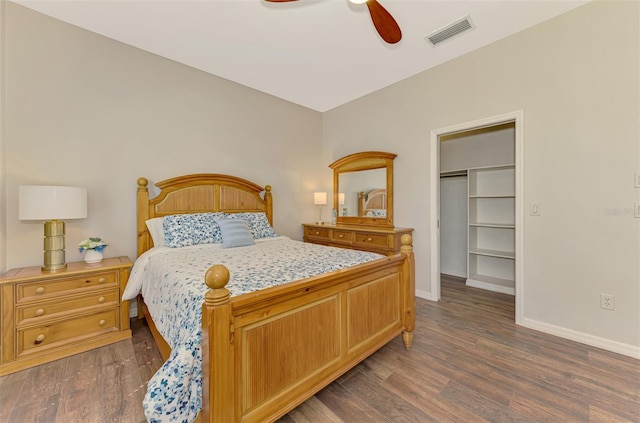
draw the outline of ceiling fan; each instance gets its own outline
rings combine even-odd
[[[351,3],[358,4],[366,3],[374,25],[379,34],[384,41],[390,44],[394,44],[400,41],[402,37],[402,33],[400,27],[390,13],[376,0],[349,0]],[[271,2],[285,2],[296,1],[298,0],[265,0]]]

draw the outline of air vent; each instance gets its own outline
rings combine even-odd
[[[425,38],[430,41],[433,46],[435,46],[442,42],[460,34],[473,28],[470,18],[466,16],[434,32],[430,35]]]

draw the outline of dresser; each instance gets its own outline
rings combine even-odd
[[[374,252],[386,255],[392,255],[400,252],[401,243],[400,238],[405,234],[412,235],[413,229],[397,227],[391,228],[320,224],[307,223],[303,224],[304,232],[304,241],[306,242]]]
[[[96,264],[81,262],[68,263],[66,269],[55,272],[43,272],[39,266],[12,269],[0,277],[0,303],[2,308],[0,319],[2,330],[0,341],[0,376],[99,347],[131,337],[128,301],[120,301],[127,282],[132,262],[126,257],[107,258]]]

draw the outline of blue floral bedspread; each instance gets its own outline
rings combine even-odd
[[[139,257],[134,266],[123,299],[132,299],[141,292],[159,332],[173,349],[170,357],[150,380],[143,404],[147,420],[151,422],[192,422],[202,408],[201,335],[202,306],[207,288],[204,282],[204,276],[207,269],[214,264],[224,264],[230,271],[231,277],[227,287],[234,296],[274,286],[381,258],[379,254],[323,246],[295,241],[285,237],[259,239],[254,246],[222,249],[218,243],[178,248],[159,247],[151,249]]]

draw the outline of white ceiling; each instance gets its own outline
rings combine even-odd
[[[495,1],[473,0],[378,0],[395,18],[403,32],[403,39],[395,45],[388,45],[379,37],[371,21],[366,5],[354,5],[345,0],[303,0],[287,3],[270,3],[259,0],[13,0],[24,6],[105,36],[315,110],[323,112],[464,54],[586,3],[586,0],[507,0]],[[474,25],[473,29],[434,47],[424,39],[427,35],[467,15]]]

